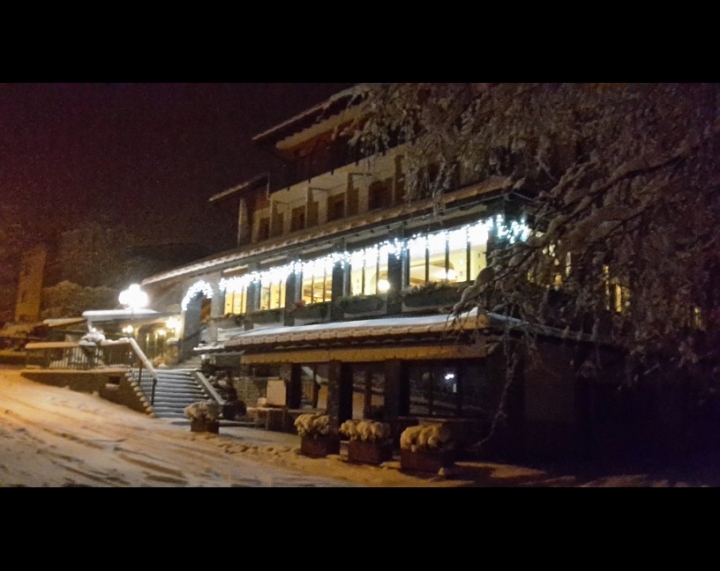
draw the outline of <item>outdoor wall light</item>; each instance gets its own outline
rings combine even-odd
[[[166,322],[166,327],[175,334],[176,334],[180,327],[180,322],[178,319],[174,318],[169,318]]]

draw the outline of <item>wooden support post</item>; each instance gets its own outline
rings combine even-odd
[[[385,361],[385,414],[386,420],[395,420],[400,416],[409,416],[410,394],[410,388],[408,368],[405,362],[399,359],[393,359]]]
[[[337,430],[342,423],[352,418],[352,401],[353,393],[352,370],[349,364],[335,360],[331,360],[328,364],[328,397],[327,408],[330,419],[330,425],[333,429]]]

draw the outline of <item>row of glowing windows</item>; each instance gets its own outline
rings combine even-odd
[[[431,282],[446,281],[452,283],[461,283],[473,280],[486,264],[486,243],[476,244],[467,243],[463,245],[446,243],[444,248],[427,248],[423,245],[408,248],[408,270],[404,287],[412,287]],[[388,280],[388,257],[378,255],[374,262],[366,260],[360,268],[349,267],[349,295],[370,295],[388,292],[390,286]],[[303,276],[301,290],[301,301],[307,304],[331,301],[332,281],[331,268],[326,268],[315,275]],[[286,282],[283,278],[276,283],[261,283],[259,309],[272,309],[284,307],[286,295]],[[234,292],[226,292],[224,313],[243,314],[247,312],[247,288]]]

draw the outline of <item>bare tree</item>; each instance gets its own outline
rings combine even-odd
[[[514,198],[532,231],[529,240],[506,243],[491,254],[488,273],[469,288],[455,309],[457,315],[473,307],[503,315],[530,347],[537,327],[548,327],[621,349],[633,362],[622,382],[631,383],[652,369],[679,380],[698,379],[711,391],[720,373],[720,194],[718,85],[690,84],[385,84],[358,86],[355,100],[364,110],[354,142],[370,154],[401,143],[405,145],[409,200],[432,195],[438,213],[458,171],[474,173],[477,179],[493,175],[511,177]],[[583,364],[588,370],[598,364],[589,359]],[[428,165],[436,166],[428,180]]]

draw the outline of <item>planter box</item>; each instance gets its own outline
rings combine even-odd
[[[386,461],[392,460],[393,454],[392,445],[389,441],[385,443],[365,442],[358,440],[351,440],[348,444],[348,461],[355,463],[364,463],[378,465]]]
[[[323,303],[318,303],[296,308],[291,311],[292,317],[297,320],[322,320],[328,317],[330,310],[330,302]]]
[[[301,438],[301,446],[300,450],[303,455],[317,458],[324,457],[330,454],[339,454],[340,450],[340,441],[339,437],[327,436],[311,437],[313,436],[305,436]]]
[[[263,310],[251,313],[248,317],[253,324],[262,324],[279,323],[283,321],[283,308],[275,308],[277,309]]]
[[[191,432],[208,432],[216,434],[219,434],[219,421],[209,421],[197,419],[191,419]]]
[[[352,315],[359,315],[371,313],[384,312],[386,301],[384,297],[378,296],[355,296],[342,298],[340,299],[339,304],[345,314]]]
[[[444,306],[456,304],[460,300],[461,294],[461,290],[454,288],[441,288],[435,290],[418,292],[405,294],[403,297],[403,304],[408,308],[423,307]]]
[[[433,473],[437,473],[442,467],[451,467],[454,463],[454,455],[453,451],[440,451],[436,452],[426,451],[413,451],[405,449],[401,449],[401,456],[400,467],[402,471],[412,471]]]

